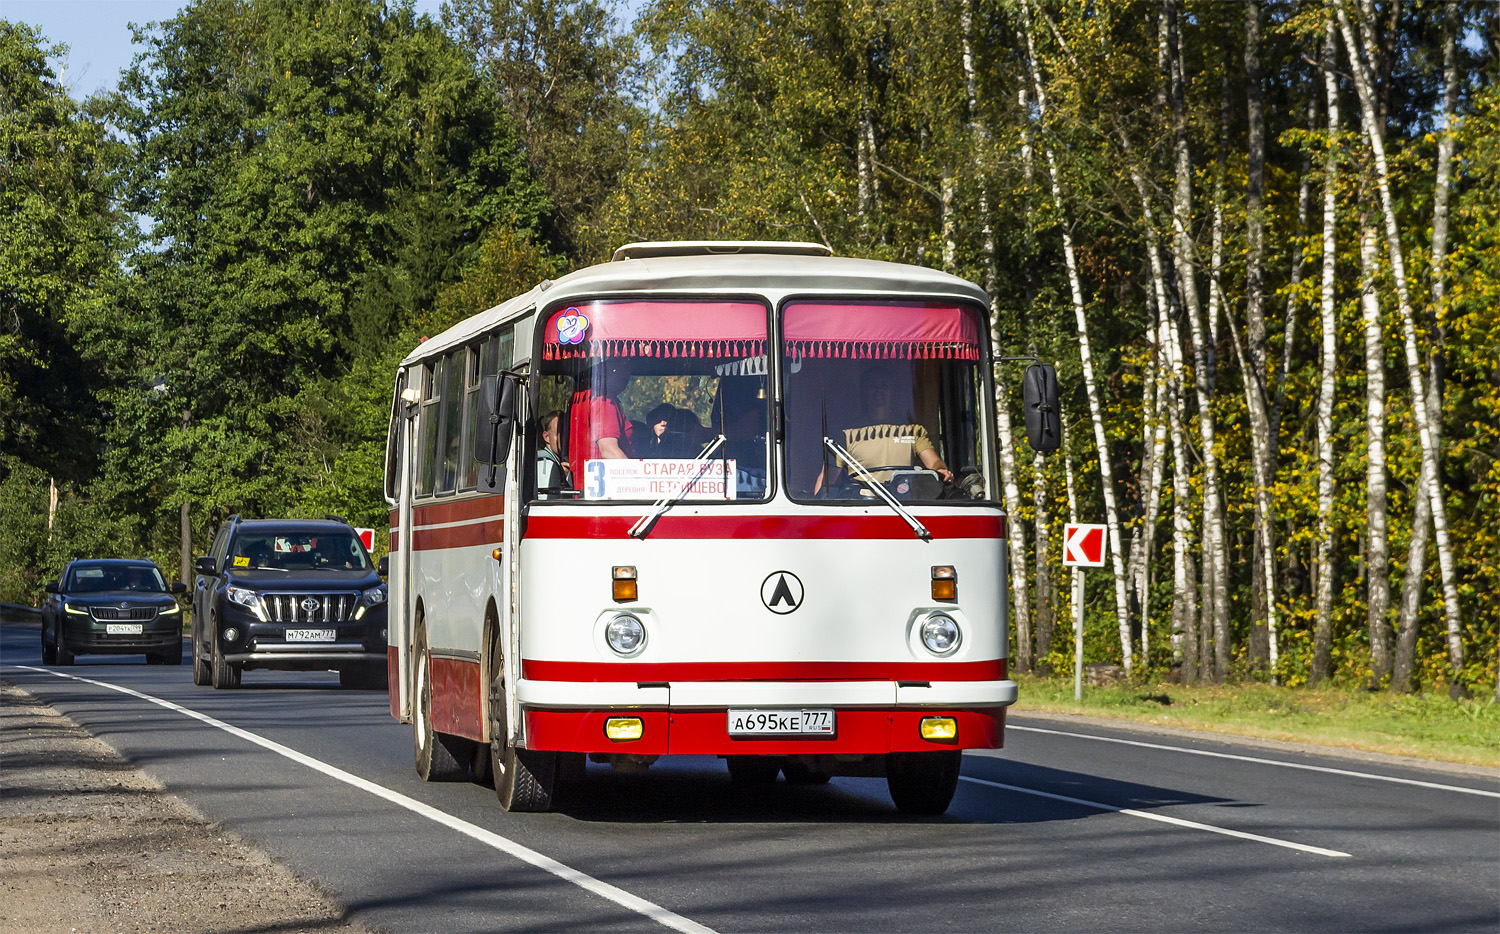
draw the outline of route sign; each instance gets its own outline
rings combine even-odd
[[[375,530],[372,528],[357,528],[356,530],[359,537],[367,550],[373,550]]]
[[[1075,567],[1104,567],[1107,549],[1106,526],[1101,524],[1082,524],[1068,523],[1064,525],[1063,548],[1063,565]]]

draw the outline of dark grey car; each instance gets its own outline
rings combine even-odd
[[[145,559],[88,559],[70,561],[57,582],[46,584],[47,598],[43,605],[41,641],[44,665],[71,665],[78,654],[144,654],[151,664],[181,664],[183,652],[182,609],[174,595],[186,592],[183,583],[168,584],[156,564]]]

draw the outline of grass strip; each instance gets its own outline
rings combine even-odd
[[[1186,685],[1174,683],[1122,683],[1106,686],[1084,686],[1082,701],[1075,701],[1072,678],[1016,674],[1020,697],[1013,711],[1087,715],[1251,737],[1307,743],[1495,768],[1500,766],[1500,706],[1493,699],[1453,701],[1444,694],[1396,694],[1343,687],[1289,688],[1257,683]]]

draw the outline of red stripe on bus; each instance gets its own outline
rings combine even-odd
[[[413,550],[418,552],[479,545],[499,545],[504,540],[504,527],[502,519],[490,520],[437,529],[415,529],[411,535]]]
[[[657,539],[913,539],[913,530],[895,514],[886,516],[851,516],[825,515],[663,516],[652,529],[651,537]],[[543,515],[533,512],[527,524],[525,537],[529,539],[625,539],[628,531],[639,519],[638,515],[610,516]],[[1007,522],[1005,516],[983,515],[979,516],[917,516],[936,539],[1000,539],[1007,537]]]
[[[530,680],[576,682],[822,681],[890,680],[895,681],[985,681],[1002,680],[1006,677],[1007,659],[966,662],[744,662],[619,663],[555,661],[526,659],[522,663],[523,677]]]
[[[454,522],[473,519],[504,516],[504,497],[496,494],[484,494],[459,500],[446,499],[439,501],[416,504],[413,509],[413,526]]]

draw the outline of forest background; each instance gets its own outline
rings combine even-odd
[[[0,602],[34,603],[70,556],[146,555],[184,577],[222,517],[341,514],[359,525],[382,527],[381,466],[394,365],[424,336],[633,240],[810,239],[843,254],[927,265],[970,278],[990,292],[996,350],[1055,361],[1064,397],[1065,449],[1044,460],[1014,441],[1016,372],[998,372],[1003,488],[1012,523],[1012,663],[1020,670],[1068,667],[1072,651],[1058,540],[1064,520],[1108,522],[1113,564],[1092,574],[1086,601],[1086,659],[1186,681],[1248,679],[1466,693],[1500,693],[1500,139],[1500,6],[1477,2],[1097,0],[654,0],[626,24],[595,0],[453,0],[437,20],[378,0],[196,0],[172,19],[136,28],[137,56],[116,90],[73,101],[47,61],[61,51],[31,27],[0,19]]]

